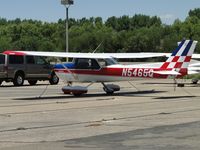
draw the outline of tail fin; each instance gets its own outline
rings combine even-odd
[[[165,70],[168,69],[174,69],[179,72],[186,71],[188,67],[193,53],[197,43],[197,41],[189,40],[183,40],[178,46],[172,53],[170,57],[165,61],[167,62],[164,62],[160,68],[161,69]]]

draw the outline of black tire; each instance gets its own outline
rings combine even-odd
[[[0,81],[0,85],[1,85],[3,81]]]
[[[107,91],[106,93],[107,95],[111,95],[115,92],[113,91]]]
[[[51,75],[51,79],[50,77],[49,81],[51,85],[55,85],[58,84],[59,80],[58,76],[54,73]]]
[[[24,75],[21,73],[17,73],[15,76],[14,80],[13,81],[14,86],[22,86],[24,83]]]
[[[112,95],[114,92],[114,90],[105,88],[104,86],[103,89],[106,93],[108,95]]]
[[[38,80],[28,80],[28,83],[31,85],[36,85],[37,81]]]
[[[83,95],[82,93],[72,93],[75,97],[79,97]]]

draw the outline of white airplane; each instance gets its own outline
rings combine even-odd
[[[105,82],[126,81],[132,81],[138,78],[173,78],[173,79],[182,77],[188,74],[188,66],[197,43],[197,41],[189,40],[183,40],[178,46],[172,53],[170,57],[164,62],[159,65],[151,64],[124,65],[118,63],[114,58],[144,58],[164,56],[163,54],[141,53],[70,53],[48,52],[22,51],[15,51],[16,54],[29,55],[43,56],[56,57],[68,57],[73,58],[73,62],[55,65],[55,71],[59,78],[69,83],[76,82],[88,82],[93,83],[98,82],[102,83],[104,91],[108,94],[112,94],[116,91],[120,91],[120,87],[117,85],[109,84],[105,84]],[[65,94],[72,94],[76,96],[80,96],[88,91],[88,87],[74,86],[70,84],[61,88]]]

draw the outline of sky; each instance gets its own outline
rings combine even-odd
[[[179,19],[183,21],[188,15],[189,10],[200,7],[200,0],[74,0],[74,5],[70,6],[69,11],[69,17],[72,18],[79,19],[85,17],[89,18],[90,17],[102,17],[104,21],[108,18],[112,16],[116,16],[117,17],[125,15],[132,16],[136,14],[142,14],[152,16],[159,16],[162,20],[163,23],[168,24],[172,24],[175,19]],[[10,20],[18,18],[23,19],[29,19],[40,20],[46,22],[57,22],[60,18],[65,19],[65,9],[63,5],[62,6],[60,0],[0,0],[0,17]]]

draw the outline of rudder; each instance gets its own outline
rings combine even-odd
[[[191,58],[197,43],[197,41],[189,40],[183,40],[178,46],[172,53],[170,57],[161,65],[160,69],[165,69],[163,70],[170,69],[176,69],[176,71],[180,72],[180,70],[184,70],[188,68]]]

